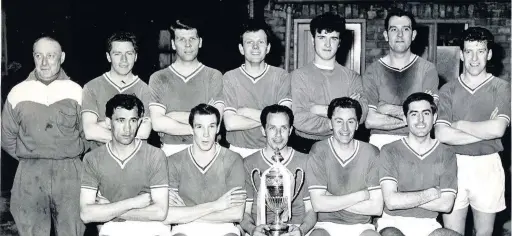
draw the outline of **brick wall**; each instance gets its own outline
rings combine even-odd
[[[400,3],[393,6],[412,12],[418,20],[429,19],[474,19],[475,26],[479,26],[487,28],[494,34],[496,43],[502,51],[494,54],[501,55],[501,63],[498,67],[502,66],[501,72],[498,76],[502,77],[503,79],[510,80],[511,70],[511,59],[510,55],[511,45],[511,2],[503,2],[467,3],[446,4],[424,2],[420,3]],[[303,4],[291,4],[292,10],[292,41],[293,41],[293,19],[310,19],[319,14],[326,12],[335,12],[347,19],[366,19],[366,29],[365,60],[366,66],[387,53],[387,43],[384,39],[382,33],[384,30],[384,20],[388,10],[392,5],[388,3],[365,3],[353,4],[331,3],[305,3]],[[286,4],[274,3],[275,2],[271,0],[264,10],[264,16],[266,21],[272,28],[284,47],[286,16]],[[290,57],[293,58],[293,42],[291,44],[291,53]],[[284,68],[284,51],[281,59]],[[290,68],[293,68],[293,60],[291,60]]]

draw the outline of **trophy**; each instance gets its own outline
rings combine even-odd
[[[286,220],[291,217],[291,203],[297,196],[304,182],[304,172],[301,168],[297,168],[294,173],[292,173],[278,161],[281,156],[280,152],[276,151],[274,160],[277,160],[271,167],[262,174],[260,170],[256,168],[251,171],[251,179],[253,187],[257,194],[258,208],[258,217],[257,224],[266,224],[266,215],[265,206],[276,215],[273,223],[269,225],[269,236],[278,236],[288,232],[288,226],[281,217],[282,212],[287,212]],[[260,190],[258,191],[254,177],[254,172],[257,172],[260,179]],[[296,190],[295,188],[295,180],[300,170],[301,174],[301,181]]]

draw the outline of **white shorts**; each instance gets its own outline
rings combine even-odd
[[[189,147],[191,145],[189,144],[162,144],[162,146],[161,148],[164,152],[167,157],[168,157],[185,149]]]
[[[194,222],[184,224],[180,224],[173,227],[171,231],[171,236],[179,233],[184,234],[187,236],[206,236],[204,235],[213,236],[223,236],[227,234],[232,233],[240,236],[240,231],[238,227],[233,223],[217,223],[219,224],[212,223]]]
[[[465,208],[471,205],[471,207],[481,212],[488,213],[494,213],[502,211],[506,208],[504,192],[505,192],[505,182],[504,171],[499,154],[497,153],[487,155],[475,156],[461,155],[457,154],[458,175],[458,193],[454,205],[454,210],[457,210]]]
[[[116,222],[111,221],[104,224],[100,229],[99,236],[171,236],[171,227],[160,222],[153,221],[153,222],[132,221]]]
[[[377,219],[377,232],[387,227],[394,227],[398,229],[406,236],[427,236],[435,230],[443,227],[437,222],[435,218],[417,218],[413,217],[393,216],[383,213],[382,218]]]
[[[370,136],[369,143],[379,148],[380,149],[385,145],[405,137],[406,136],[401,135],[397,135],[379,134],[373,134]]]
[[[374,225],[370,224],[351,224],[353,225],[345,224],[339,224],[331,222],[317,222],[311,231],[315,230],[316,229],[323,229],[329,233],[332,236],[344,235],[349,236],[358,236],[363,232],[367,230],[375,230],[375,229]]]
[[[230,145],[229,149],[240,154],[243,158],[245,158],[256,152],[260,150],[261,149],[257,149],[243,148],[232,145]]]

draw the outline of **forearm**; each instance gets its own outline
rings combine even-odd
[[[342,196],[328,195],[321,194],[313,196],[311,193],[311,200],[313,208],[315,212],[334,212],[338,211],[343,210],[353,205],[365,200],[365,193],[361,191],[348,194]]]
[[[237,114],[243,116],[252,120],[259,121],[260,121],[261,112],[262,110],[251,108],[247,109],[244,109],[244,112],[241,114]]]
[[[247,130],[259,127],[262,125],[259,121],[251,119],[247,117],[238,115],[239,114],[235,114],[232,112],[228,112],[231,114],[225,114],[224,118],[225,126],[227,131],[240,131]]]
[[[381,105],[379,105],[377,111],[382,114],[392,116],[398,118],[404,117],[403,108],[402,106],[393,105],[389,104],[381,103]]]
[[[462,131],[483,140],[490,140],[500,138],[502,137],[506,129],[507,125],[504,121],[497,119],[492,119],[494,120],[489,120],[477,122],[466,121],[460,124],[457,128]]]
[[[197,222],[218,223],[230,223],[239,222],[242,220],[245,206],[242,204],[243,205],[233,207],[220,211],[216,211],[201,217],[197,220]]]
[[[190,127],[190,125],[179,122],[166,116],[159,116],[161,117],[152,118],[152,120],[153,130],[171,135],[191,135],[192,133]]]
[[[134,208],[128,203],[129,198],[125,200],[113,203],[105,204],[90,204],[85,207],[81,207],[80,215],[82,220],[86,223],[95,222],[106,222],[118,217]]]
[[[244,231],[249,234],[253,232],[256,227],[254,220],[250,214],[246,212],[245,212],[242,220],[240,223],[241,226]]]
[[[440,142],[451,145],[463,145],[470,144],[482,141],[483,140],[474,136],[457,129],[451,127],[446,125],[436,125],[435,128],[435,136]]]
[[[302,233],[305,235],[314,227],[317,221],[317,214],[314,210],[310,210],[308,211],[307,211],[303,221],[300,225],[299,227]]]
[[[12,157],[17,160],[19,160],[19,159],[16,154],[16,139],[12,139],[6,140],[6,138],[4,137],[2,137],[2,149]]]
[[[151,121],[149,117],[144,117],[142,122],[137,132],[137,134],[136,138],[146,140],[144,139],[148,139],[152,129]]]
[[[451,211],[452,210],[455,198],[455,195],[451,193],[443,193],[441,197],[439,198],[423,204],[418,206],[421,208],[432,211],[439,212],[447,213]]]
[[[330,124],[330,120],[326,118],[319,116],[309,112],[304,111],[302,112],[295,113],[295,118],[294,125],[296,129],[302,132],[310,134],[327,135],[331,132]]]
[[[383,204],[382,194],[380,190],[373,190],[371,191],[370,192],[370,199],[360,202],[349,207],[345,209],[347,211],[358,214],[363,215],[370,215],[379,216],[382,214]]]
[[[409,209],[414,208],[438,198],[438,196],[435,192],[430,189],[425,190],[413,192],[397,192],[390,195],[385,203],[389,210]]]
[[[188,207],[189,206],[178,207],[174,207],[170,206],[165,220],[164,221],[165,224],[182,224],[191,222],[216,211],[216,209],[213,202],[208,202],[210,203],[206,203]]]
[[[112,140],[112,135],[111,130],[108,129],[102,126],[97,123],[90,123],[88,124],[84,124],[84,131],[85,137],[87,140],[100,142],[105,143],[110,142],[108,141]]]
[[[365,122],[367,128],[370,129],[388,130],[392,130],[404,127],[407,125],[406,121],[397,118],[392,116],[381,114],[376,111],[370,108],[367,118]]]
[[[162,221],[165,219],[167,212],[168,208],[165,206],[166,204],[153,204],[149,206],[144,208],[136,209],[132,209],[124,213],[120,216],[118,217],[126,220],[139,221]]]
[[[189,118],[190,112],[185,112],[174,111],[167,113],[166,116],[180,123],[184,124],[188,124],[188,120]]]
[[[326,105],[321,105],[315,104],[310,108],[310,112],[316,115],[321,117],[325,118],[329,117],[327,116],[328,110],[328,106]]]

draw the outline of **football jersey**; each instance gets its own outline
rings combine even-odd
[[[225,112],[237,112],[238,108],[246,107],[261,110],[267,106],[275,104],[281,104],[286,101],[291,102],[290,85],[290,80],[286,71],[280,68],[266,64],[265,69],[261,75],[254,77],[248,74],[245,69],[245,65],[233,70],[226,72],[223,78],[223,100],[225,104]],[[252,129],[240,131],[227,131],[226,138],[229,143],[238,147],[256,149],[263,148],[266,144],[266,140],[261,132],[260,126]]]
[[[214,158],[205,166],[201,167],[195,160],[192,151],[192,145],[184,150],[172,155],[167,159],[169,180],[169,187],[177,192],[187,206],[192,206],[215,201],[228,191],[235,187],[245,187],[245,176],[242,157],[238,154],[217,144]]]
[[[350,157],[344,160],[337,154],[334,148],[336,142],[333,136],[325,140],[315,143],[312,148],[307,165],[306,176],[309,191],[321,189],[326,190],[330,193],[336,196],[341,196],[366,189],[370,191],[380,189],[378,178],[378,166],[377,161],[379,153],[379,149],[371,144],[355,140],[355,149]],[[318,212],[318,222],[330,222],[340,224],[365,224],[371,222],[371,216],[357,214],[344,210],[333,212]]]
[[[304,202],[309,200],[309,193],[304,181],[300,189],[298,189],[301,182],[300,176],[302,172],[295,172],[299,168],[306,172],[307,155],[296,151],[292,149],[288,157],[283,165],[294,174],[298,175],[295,179],[295,188],[293,194],[297,193],[297,197],[293,200],[291,208],[292,208],[292,218],[286,223],[295,224],[301,224],[303,221],[306,213]],[[272,157],[265,156],[263,149],[249,156],[244,159],[244,165],[246,176],[246,182],[245,187],[247,191],[247,202],[253,202],[251,213],[253,219],[257,220],[257,194],[254,189],[251,177],[252,171],[255,169],[259,169],[262,174],[264,172],[272,166],[273,162]],[[267,208],[266,215],[266,223],[272,223],[275,219],[275,214]],[[253,177],[255,181],[255,187],[259,188],[261,179],[255,172]]]
[[[493,111],[498,107],[498,113],[497,117],[506,120],[510,125],[510,110],[511,96],[510,83],[493,75],[489,75],[480,85],[473,89],[466,85],[460,76],[457,80],[448,82],[440,90],[440,96],[438,118],[436,125],[446,125],[451,126],[452,122],[462,120],[474,122],[489,120]],[[500,139],[495,139],[491,140],[485,140],[471,144],[457,146],[453,146],[456,153],[461,154],[474,156],[492,154],[503,150],[503,146]]]
[[[194,72],[187,76],[182,75],[174,69],[172,65],[156,72],[152,74],[149,81],[150,94],[150,102],[149,106],[158,106],[164,108],[166,114],[172,111],[179,112],[190,112],[191,109],[201,103],[210,104],[214,104],[220,101],[222,86],[222,74],[217,70],[201,64]],[[161,140],[163,144],[192,144],[192,135],[173,135],[165,134]]]
[[[100,191],[102,196],[112,202],[116,202],[135,197],[140,194],[156,188],[168,188],[168,178],[166,162],[166,157],[163,151],[146,143],[138,140],[136,148],[129,157],[124,160],[119,159],[113,152],[110,142],[86,154],[83,160],[84,164],[84,170],[82,174],[81,187],[82,188]]]
[[[406,137],[383,146],[380,153],[380,163],[379,172],[380,182],[385,181],[396,181],[398,192],[405,192],[420,191],[439,186],[442,192],[457,194],[457,161],[454,153],[451,147],[443,144],[436,140],[433,146],[427,151],[421,154],[412,149],[408,143]],[[389,210],[384,203],[384,212],[389,215],[396,216],[423,218],[436,218],[439,213],[418,207],[409,209]]]
[[[110,77],[108,71],[102,75],[90,81],[84,85],[82,103],[82,112],[89,112],[95,114],[98,118],[98,122],[104,121],[106,117],[106,103],[113,97],[118,94],[129,94],[134,95],[141,100],[144,106],[144,116],[149,117],[149,110],[148,106],[149,102],[149,88],[147,84],[137,77],[130,83],[120,87],[114,83]],[[95,149],[105,143],[94,141],[89,141],[91,149]]]
[[[438,74],[435,68],[434,64],[416,55],[413,60],[407,65],[401,69],[395,68],[388,65],[381,59],[371,64],[366,70],[363,76],[364,95],[368,99],[369,109],[377,110],[380,102],[393,105],[402,106],[407,97],[412,94],[418,92],[424,92],[427,90],[433,91],[435,100],[438,98],[438,91],[439,81]],[[386,130],[372,129],[370,133],[375,134],[408,135],[408,127],[404,127],[393,130]]]

